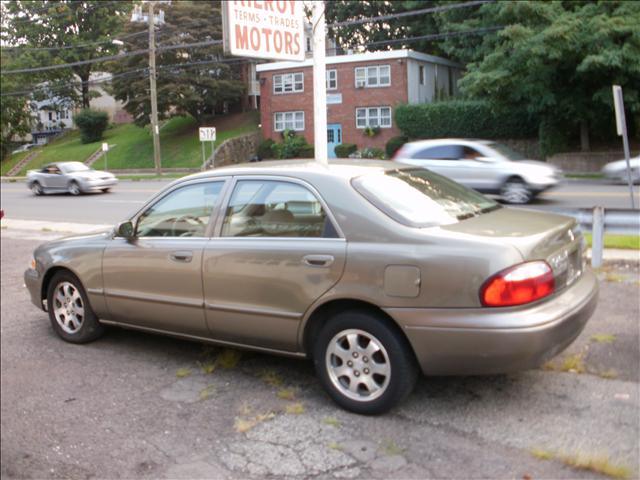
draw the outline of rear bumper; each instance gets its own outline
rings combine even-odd
[[[595,275],[587,269],[578,281],[551,299],[528,307],[451,309],[422,309],[390,308],[385,310],[404,330],[413,348],[424,374],[431,375],[465,375],[506,373],[537,367],[569,346],[581,332],[595,310],[598,296],[598,284]]]

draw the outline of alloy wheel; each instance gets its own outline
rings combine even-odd
[[[82,326],[85,317],[85,313],[83,301],[79,291],[72,283],[64,281],[58,284],[56,287],[53,298],[53,310],[54,316],[59,326],[67,333],[72,334],[77,333]]]
[[[69,193],[70,193],[75,196],[80,194],[80,189],[77,183],[76,182],[72,182],[69,187]]]
[[[528,203],[531,199],[531,192],[525,183],[519,180],[508,180],[501,189],[501,196],[506,202],[514,204],[523,204]]]
[[[342,395],[353,400],[365,402],[373,400],[381,396],[387,389],[391,376],[391,367],[388,354],[382,343],[375,337],[368,332],[358,329],[347,329],[336,334],[328,344],[325,359],[327,372],[333,385]]]

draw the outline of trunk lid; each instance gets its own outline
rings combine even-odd
[[[557,291],[573,283],[583,272],[583,259],[584,239],[575,219],[562,215],[523,209],[501,208],[451,225],[441,226],[444,230],[499,240],[517,249],[522,256],[524,261],[545,260],[553,270]]]

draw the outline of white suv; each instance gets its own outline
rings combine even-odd
[[[412,142],[406,144],[394,155],[393,160],[426,168],[482,193],[498,194],[508,203],[521,204],[528,203],[538,194],[559,184],[562,178],[561,170],[544,162],[527,160],[506,146],[492,141],[456,139],[439,139]]]

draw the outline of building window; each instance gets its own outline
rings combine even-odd
[[[281,132],[285,130],[304,131],[305,127],[304,120],[304,111],[294,111],[290,112],[276,112],[274,115],[274,131]]]
[[[329,90],[336,90],[338,85],[337,78],[337,70],[333,69],[331,70],[327,70],[326,73],[326,89]]]
[[[425,71],[425,67],[423,66],[419,66],[419,83],[420,85],[424,85],[426,84]]]
[[[356,108],[356,127],[359,128],[374,127],[387,128],[391,128],[392,124],[391,119],[391,107],[368,107],[364,108]]]
[[[390,86],[390,65],[381,65],[377,66],[359,67],[355,68],[355,79],[356,87],[379,87]]]
[[[273,88],[274,94],[292,93],[301,92],[304,90],[304,75],[301,71],[300,73],[294,73],[278,75],[273,75]]]

